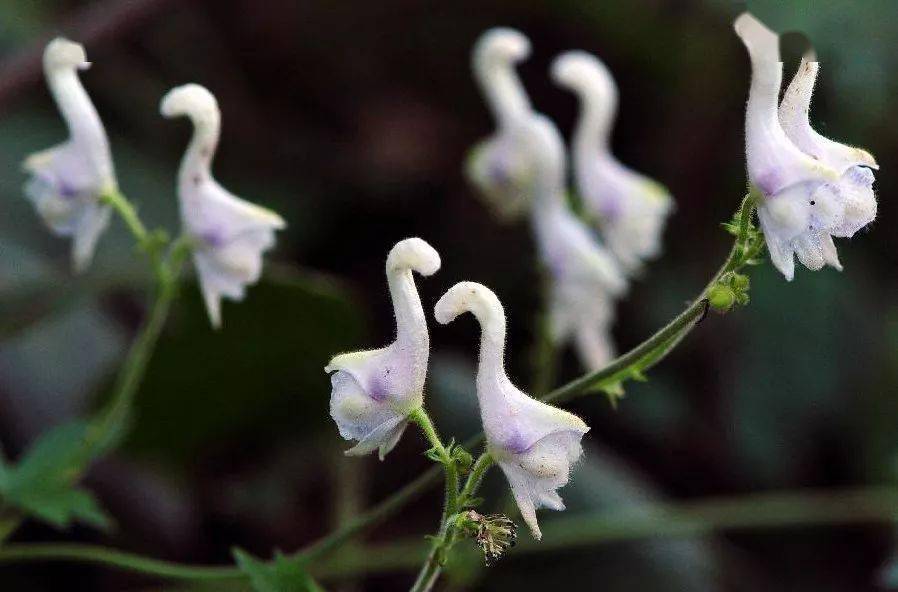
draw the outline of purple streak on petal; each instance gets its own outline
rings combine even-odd
[[[514,454],[520,454],[526,451],[529,447],[520,431],[515,431],[511,436],[507,438],[504,444],[505,449]]]
[[[781,176],[776,170],[769,170],[755,179],[754,183],[762,192],[766,196],[771,196],[780,188],[781,180]]]
[[[373,400],[380,402],[386,399],[389,393],[386,382],[383,378],[376,376],[371,378],[368,386],[367,393]]]
[[[214,227],[200,232],[199,238],[210,247],[215,248],[223,246],[225,242],[222,230],[220,227]]]
[[[864,166],[857,165],[850,168],[847,172],[848,179],[854,184],[862,186],[869,186],[873,184],[875,180],[875,176],[872,170]]]
[[[491,161],[488,168],[488,175],[492,181],[498,185],[506,185],[510,183],[510,177],[507,172],[504,162],[498,158]]]
[[[63,179],[60,179],[57,184],[58,193],[62,198],[69,199],[75,198],[79,194],[78,190],[69,184]]]

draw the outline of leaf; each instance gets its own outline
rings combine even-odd
[[[0,473],[0,492],[6,502],[33,516],[59,528],[66,528],[75,520],[103,529],[109,528],[113,523],[90,492],[73,484],[88,460],[84,444],[87,427],[85,422],[77,421],[57,426],[42,435],[23,456],[16,465],[6,465]]]
[[[274,557],[271,562],[265,562],[238,548],[234,548],[233,553],[238,567],[248,576],[253,587],[256,592],[324,592],[323,588],[314,581],[301,564],[284,556],[280,551],[275,551]]]

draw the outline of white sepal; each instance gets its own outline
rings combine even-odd
[[[101,203],[100,199],[104,194],[118,191],[107,135],[98,114],[76,73],[89,67],[83,46],[58,37],[48,44],[43,55],[43,66],[47,83],[69,131],[69,139],[55,147],[30,155],[22,166],[30,176],[25,188],[26,194],[49,229],[56,235],[73,237],[72,258],[74,269],[79,272],[89,266],[98,240],[108,225],[111,212],[109,207]]]
[[[218,144],[220,129],[220,113],[216,99],[208,90],[196,83],[173,88],[162,100],[159,111],[166,119],[185,115],[193,122],[194,132],[181,164],[177,183],[182,226],[195,243],[193,257],[211,324],[217,328],[221,326],[221,301],[223,297],[238,301],[244,298],[246,286],[257,282],[262,274],[264,252],[275,245],[274,231],[287,227],[285,221],[274,212],[239,198],[226,190],[211,175],[211,162]]]
[[[412,275],[413,271],[425,276],[433,275],[440,267],[440,256],[429,244],[419,238],[409,238],[397,243],[387,256],[386,273],[396,319],[396,341],[381,349],[340,354],[334,357],[324,369],[331,374],[332,390],[330,411],[343,439],[359,441],[357,445],[347,451],[347,455],[363,455],[378,450],[381,459],[395,446],[408,424],[408,415],[423,404],[423,391],[429,356],[429,337],[426,320]]]
[[[481,284],[470,282],[460,282],[448,290],[435,305],[435,316],[438,322],[446,324],[465,312],[471,312],[477,319],[481,327],[479,362],[476,379],[477,393],[488,450],[505,474],[523,518],[536,539],[542,538],[534,510],[543,507],[563,511],[564,505],[556,490],[568,483],[573,464],[578,460],[582,452],[580,441],[589,428],[579,417],[529,397],[510,382],[504,368],[506,321],[503,307],[493,292]]]

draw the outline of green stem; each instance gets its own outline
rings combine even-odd
[[[450,453],[442,443],[426,411],[422,408],[419,408],[409,416],[410,420],[419,425],[443,464],[446,482],[444,507],[441,515],[439,530],[432,543],[432,548],[411,591],[416,592],[424,592],[430,589],[438,576],[446,553],[452,537],[452,530],[449,525],[450,520],[458,511],[459,494],[458,473],[458,468]]]
[[[87,437],[86,452],[89,458],[93,458],[107,450],[117,442],[130,423],[134,399],[170,311],[171,305],[177,293],[177,282],[189,245],[180,241],[173,247],[167,261],[161,264],[157,293],[149,314],[131,347],[117,379],[113,397],[92,425]]]
[[[40,543],[15,543],[0,548],[0,563],[31,561],[79,561],[102,564],[126,571],[148,574],[170,579],[183,580],[208,580],[242,578],[242,574],[236,567],[226,566],[222,567],[214,566],[188,565],[153,559],[96,545]]]
[[[446,493],[443,520],[448,516],[457,512],[458,494],[458,469],[448,450],[442,442],[429,416],[422,406],[409,414],[409,420],[418,425],[437,454],[444,469],[446,485]]]
[[[559,354],[558,349],[552,338],[548,299],[549,289],[544,280],[542,292],[543,297],[540,311],[536,318],[536,333],[534,337],[532,359],[533,373],[531,387],[531,394],[535,397],[542,396],[550,390],[555,380]]]
[[[739,268],[739,261],[744,251],[746,239],[754,210],[754,197],[750,192],[739,208],[740,230],[725,262],[697,297],[683,312],[644,342],[611,362],[603,369],[570,382],[541,397],[542,401],[557,402],[569,400],[601,385],[632,377],[629,373],[630,365],[640,363],[644,369],[658,362],[681,340],[686,336],[706,312],[705,293],[725,273]],[[296,553],[293,557],[320,558],[363,530],[382,521],[416,498],[439,480],[440,472],[435,466],[385,500],[359,516],[355,520],[321,539],[309,547]],[[469,450],[483,440],[482,432],[463,444]]]
[[[150,240],[150,235],[140,219],[132,203],[118,190],[114,190],[106,193],[101,196],[101,201],[110,206],[115,210],[125,224],[140,246],[144,245]]]
[[[488,469],[492,467],[494,461],[489,453],[483,452],[477,459],[473,465],[468,478],[459,496],[460,509],[465,507],[470,501],[476,493]]]
[[[448,515],[444,514],[439,533],[435,538],[430,551],[421,568],[414,584],[409,592],[427,592],[433,588],[441,573],[444,562],[456,540],[456,533],[452,523],[452,514]],[[493,458],[487,453],[483,453],[478,457],[458,498],[458,510],[463,509],[472,499],[480,485],[486,472],[493,465]]]
[[[791,527],[845,524],[892,523],[898,520],[898,487],[868,487],[836,490],[808,490],[756,493],[680,503],[657,503],[639,504],[611,510],[555,518],[544,525],[544,539],[539,543],[523,541],[515,548],[515,555],[541,552],[652,538],[694,537],[722,530],[764,530]],[[29,544],[14,543],[0,548],[0,563],[66,561],[83,561],[102,564],[122,570],[172,579],[215,580],[239,579],[243,576],[236,567],[189,565],[157,560],[96,545],[39,543]],[[418,565],[426,549],[418,537],[387,544],[361,547],[339,557],[309,564],[313,575],[325,579],[403,571]]]

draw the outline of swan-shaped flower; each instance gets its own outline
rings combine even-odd
[[[551,73],[555,83],[577,93],[580,103],[580,114],[572,141],[573,165],[577,189],[590,215],[597,220],[606,244],[627,272],[637,272],[644,261],[656,257],[662,249],[661,238],[666,220],[673,210],[673,202],[668,192],[662,185],[622,165],[613,155],[610,148],[610,139],[618,102],[618,91],[615,81],[604,64],[594,56],[582,51],[570,51],[559,56],[552,64]]]
[[[627,282],[614,259],[584,222],[569,209],[564,191],[565,169],[564,147],[559,132],[552,122],[542,115],[536,115],[525,125],[516,127],[515,141],[527,152],[533,164],[534,196],[531,219],[541,260],[549,276],[549,312],[552,337],[557,344],[572,338],[584,367],[598,369],[612,357],[614,349],[608,336],[614,317],[613,301],[627,290]]]
[[[789,281],[794,277],[794,254],[810,270],[819,270],[826,264],[842,269],[832,237],[849,237],[875,219],[877,206],[873,189],[875,161],[867,151],[834,142],[821,136],[812,129],[808,120],[811,95],[819,65],[806,57],[786,92],[781,105],[777,106],[782,78],[778,36],[750,14],[744,13],[734,23],[735,31],[748,49],[752,67],[752,77],[746,113],[746,150],[749,181],[759,193],[758,215],[772,261]]]
[[[493,135],[474,146],[469,155],[466,165],[466,175],[469,181],[500,217],[509,220],[517,218],[528,209],[531,199],[530,188],[532,177],[528,157],[513,140],[511,131],[520,121],[533,115],[530,102],[515,70],[515,65],[530,55],[530,42],[521,32],[507,28],[494,28],[485,32],[473,47],[472,66],[474,77],[484,95],[497,127]]]
[[[194,133],[181,164],[178,179],[178,191],[182,223],[186,233],[194,242],[193,256],[206,306],[212,325],[217,328],[221,325],[221,298],[226,297],[238,301],[243,299],[246,285],[257,283],[262,271],[262,253],[274,245],[274,231],[282,229],[287,225],[277,213],[238,198],[219,185],[211,175],[211,162],[219,139],[220,127],[220,113],[216,99],[208,90],[198,84],[188,84],[172,89],[162,99],[160,110],[164,117],[188,116],[193,123]]]
[[[83,46],[58,37],[48,44],[43,55],[43,66],[48,86],[68,127],[69,139],[55,147],[30,155],[25,161],[22,168],[31,175],[25,187],[25,192],[44,222],[54,234],[73,237],[72,259],[75,271],[82,271],[90,264],[97,242],[109,223],[111,208],[101,202],[102,195],[117,192],[117,184],[107,136],[101,120],[78,76],[78,71],[90,68]]]
[[[379,349],[340,354],[334,357],[324,369],[331,374],[332,390],[330,411],[343,439],[359,441],[357,445],[347,451],[347,455],[364,455],[378,449],[381,460],[397,443],[408,424],[408,416],[422,405],[429,353],[429,337],[426,320],[412,274],[413,270],[425,276],[433,275],[441,266],[439,255],[429,244],[419,238],[408,238],[396,244],[387,256],[386,275],[396,317],[396,339],[391,345]]]
[[[580,418],[570,413],[533,399],[513,385],[505,373],[504,358],[506,319],[502,305],[494,293],[483,285],[472,282],[460,282],[448,290],[435,305],[435,318],[444,325],[465,312],[472,312],[481,326],[479,364],[476,377],[476,387],[488,452],[504,472],[523,518],[537,540],[542,538],[534,510],[541,507],[562,511],[565,505],[556,490],[568,483],[572,466],[582,454],[581,438],[590,429]]]

